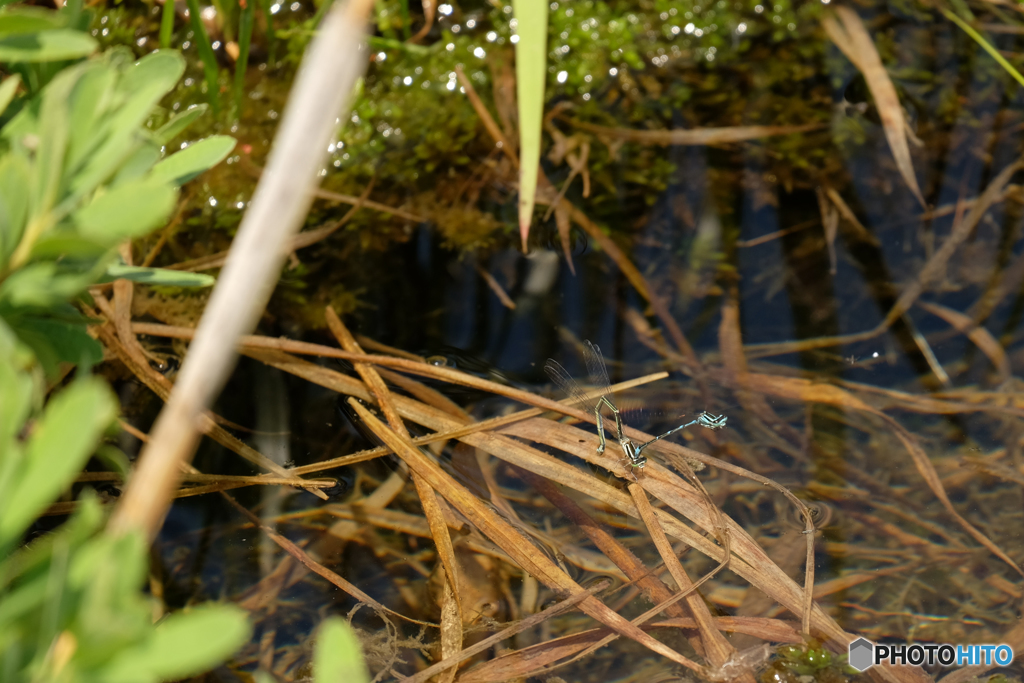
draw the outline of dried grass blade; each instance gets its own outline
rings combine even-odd
[[[877,416],[890,426],[904,445],[922,477],[947,511],[956,519],[960,526],[987,549],[1024,576],[1024,571],[1003,551],[957,512],[948,497],[939,477],[926,453],[920,447],[913,436],[891,417],[865,403],[858,398],[838,387],[809,381],[801,378],[781,377],[749,373],[746,378],[747,386],[763,392],[807,402],[825,403],[861,411]]]
[[[498,298],[502,305],[511,310],[516,310],[516,304],[506,292],[499,282],[495,279],[493,275],[477,263],[476,268],[478,273],[492,291]]]
[[[360,602],[364,602],[380,612],[390,614],[403,620],[425,626],[439,627],[435,624],[413,619],[388,608],[339,575],[319,563],[301,548],[285,537],[280,535],[271,527],[263,523],[263,521],[227,494],[222,494],[226,500],[230,503],[254,525],[265,533],[284,550],[310,570],[324,578]]]
[[[595,546],[618,566],[628,579],[640,587],[653,602],[661,602],[673,597],[670,589],[654,574],[650,572],[634,554],[581,508],[575,501],[545,479],[521,468],[513,466],[517,476],[523,479],[554,505],[593,542]],[[680,605],[672,605],[665,611],[672,617],[683,617],[688,613]]]
[[[907,125],[897,93],[872,40],[859,16],[851,9],[840,6],[834,10],[839,22],[832,16],[822,18],[822,24],[829,37],[863,75],[874,98],[884,131],[898,169],[907,185],[922,207],[927,208],[916,178],[909,150],[906,133]]]
[[[241,337],[239,345],[254,352],[248,354],[254,357],[262,356],[257,350],[262,349],[335,358],[384,366],[411,373],[504,396],[523,403],[585,420],[593,420],[588,414],[568,405],[527,392],[476,377],[450,368],[435,366],[428,363],[382,355],[353,353],[332,347],[304,342],[252,335]],[[136,333],[172,338],[191,339],[196,332],[193,328],[147,323],[133,323],[132,328]],[[610,388],[614,391],[621,391],[665,378],[669,374],[660,372],[625,382],[618,383]],[[287,357],[289,362],[299,360],[283,354],[280,359]],[[523,419],[528,415],[524,412],[517,416],[516,420]],[[511,421],[507,416],[493,421]],[[271,354],[261,357],[270,358],[275,357]],[[492,421],[480,424],[492,425]]]
[[[885,329],[894,323],[898,317],[908,310],[934,280],[946,270],[946,265],[959,248],[969,237],[983,217],[1002,195],[1002,190],[1017,171],[1024,167],[1024,162],[1018,161],[1004,168],[989,183],[967,217],[955,224],[947,239],[932,256],[918,274],[918,278],[906,288],[896,301],[880,328]]]
[[[572,275],[576,275],[572,257],[571,234],[571,222],[569,213],[559,201],[554,207],[556,227],[559,235],[564,257]]]
[[[446,646],[450,652],[461,649],[463,635],[462,628],[462,606],[458,583],[458,567],[447,525],[435,492],[415,471],[412,478],[441,561],[444,567],[446,578],[441,607],[442,621],[442,653]],[[410,440],[410,435],[391,399],[391,395],[384,381],[373,367],[365,363],[355,363],[354,368],[375,397],[391,428],[405,441]],[[325,317],[329,329],[345,350],[354,353],[363,353],[361,348],[331,306],[326,306]]]
[[[1023,576],[1024,570],[998,546],[957,512],[946,493],[939,476],[927,455],[918,444],[915,438],[893,419],[883,413],[876,414],[881,418],[891,427],[910,454],[915,465],[922,477],[947,511],[973,538]]]
[[[443,660],[414,675],[402,680],[402,683],[423,683],[431,677],[448,668],[453,667],[462,662],[521,632],[528,630],[552,618],[570,610],[583,600],[607,588],[611,583],[605,580],[599,582],[582,592],[573,595],[539,612],[517,622],[505,629],[463,650],[452,657]],[[516,676],[509,676],[499,680],[506,680]],[[460,680],[467,680],[464,675]]]
[[[929,312],[941,318],[970,339],[988,358],[996,368],[998,375],[998,381],[1002,383],[1008,380],[1013,372],[1005,351],[1000,344],[987,329],[978,325],[967,315],[938,304],[918,301],[917,305]]]
[[[702,596],[693,589],[693,583],[682,566],[652,508],[643,488],[634,483],[629,485],[628,489],[640,515],[666,567],[676,583],[678,590],[690,593],[685,599],[690,611],[697,623],[707,659],[714,668],[721,667],[736,652],[719,631],[714,628],[712,616]]]
[[[386,380],[404,390],[422,402],[444,411],[457,418],[469,422],[472,417],[460,406],[445,395],[435,389],[401,374],[378,367],[377,372]]]
[[[482,449],[506,461],[590,496],[634,517],[639,516],[636,508],[625,494],[564,462],[507,437],[485,432],[460,437],[465,443]],[[797,614],[803,612],[803,600],[801,588],[774,565],[760,547],[739,526],[729,521],[729,536],[734,552],[730,565],[731,570],[772,597],[780,604]],[[552,420],[534,420],[518,422],[506,428],[506,432],[574,453],[604,467],[609,467],[609,458],[599,459],[594,453],[598,437]],[[249,350],[246,355],[340,393],[369,400],[369,394],[360,382],[342,374],[277,351]],[[662,469],[651,463],[644,486],[662,500],[671,500],[674,508],[713,534],[716,522],[707,515],[702,498],[694,494],[684,499],[677,477],[672,483],[660,483]],[[726,558],[725,550],[664,511],[655,510],[667,532],[719,562]],[[434,430],[452,430],[461,425],[444,413],[404,397],[395,396],[394,400],[402,416]],[[663,444],[663,450],[673,450],[684,457],[699,460],[769,485],[773,482],[728,463],[675,444]],[[812,629],[843,647],[853,639],[819,608],[811,613]],[[626,433],[632,438],[646,441],[653,437],[629,428]],[[584,419],[588,418],[587,414],[563,406],[562,411]]]
[[[502,151],[515,167],[519,167],[519,160],[515,152],[499,126],[476,92],[471,82],[465,75],[461,67],[457,65],[455,71],[460,84],[475,111],[480,118],[485,128]]]
[[[367,425],[415,471],[450,502],[527,571],[553,589],[571,595],[584,591],[543,553],[537,553],[533,545],[505,521],[449,476],[421,452],[404,441],[358,402],[350,399],[350,403]],[[652,638],[589,594],[579,605],[584,612],[618,632],[632,639],[676,663],[698,672],[704,671],[702,667]]]
[[[839,221],[839,212],[837,207],[827,199],[825,191],[819,186],[816,191],[822,223],[826,241],[830,265],[830,274],[835,275],[837,271],[837,258],[835,246],[835,241],[837,236]]]
[[[425,22],[424,26],[414,35],[407,41],[414,44],[420,42],[430,31],[434,23],[437,6],[436,0],[422,0],[422,5]]]
[[[452,587],[454,583],[445,570],[445,575],[441,603],[441,624],[440,635],[442,661],[458,655],[463,645],[462,610],[457,592]],[[458,670],[454,667],[445,671],[438,676],[437,683],[453,683]]]
[[[857,238],[874,246],[879,247],[881,243],[859,220],[853,211],[834,188],[826,187],[825,191],[828,197],[833,203],[841,215],[850,225],[856,234]]]
[[[741,142],[775,136],[805,132],[823,128],[823,124],[810,124],[786,126],[738,126],[734,127],[661,130],[640,130],[600,126],[576,120],[570,120],[573,126],[604,137],[649,145],[670,146],[713,146]]]
[[[706,402],[710,402],[710,392],[707,386],[702,365],[692,346],[688,341],[662,299],[651,290],[642,274],[611,238],[607,235],[585,214],[564,198],[559,203],[568,210],[571,218],[578,225],[602,248],[619,268],[641,296],[646,299],[668,332],[670,337],[686,361],[687,368],[696,378]]]
[[[166,403],[173,388],[169,380],[146,363],[138,363],[135,357],[126,349],[114,331],[107,325],[92,327],[106,348],[114,352],[126,367],[144,384]],[[209,411],[205,411],[199,415],[199,428],[200,432],[260,468],[284,478],[297,476],[241,441],[217,423],[217,416]],[[310,487],[309,491],[326,501],[327,495],[320,491]],[[99,304],[106,302],[100,296],[94,299]]]

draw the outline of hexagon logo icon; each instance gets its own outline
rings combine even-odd
[[[848,655],[848,661],[849,665],[858,671],[863,672],[873,665],[873,655],[874,647],[873,643],[862,637],[853,641],[849,644]]]

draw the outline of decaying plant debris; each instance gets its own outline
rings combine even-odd
[[[239,351],[251,360],[329,392],[382,445],[298,466],[278,463],[244,442],[240,427],[209,411],[199,417],[203,433],[263,474],[223,476],[186,467],[178,497],[219,494],[237,511],[236,524],[209,536],[259,534],[277,546],[261,578],[222,593],[248,610],[263,635],[233,662],[239,669],[259,667],[289,681],[308,675],[309,644],[289,642],[282,634],[292,613],[312,621],[345,605],[378,680],[424,681],[587,680],[625,667],[636,680],[793,681],[774,653],[780,644],[843,653],[853,638],[1004,643],[1024,649],[1016,606],[1024,596],[1019,541],[1023,402],[1014,372],[1024,358],[983,326],[990,313],[1021,290],[1024,257],[1008,258],[991,274],[979,298],[960,309],[921,299],[948,280],[957,257],[995,205],[1020,201],[1020,188],[1010,183],[1024,161],[994,169],[983,193],[920,213],[920,222],[954,214],[953,228],[914,273],[906,275],[879,325],[859,332],[761,344],[744,343],[736,285],[724,277],[715,305],[718,349],[699,353],[688,340],[662,292],[566,190],[580,176],[589,196],[590,138],[573,140],[552,125],[556,158],[573,169],[560,188],[541,174],[537,202],[553,213],[565,259],[572,265],[570,229],[576,226],[615,266],[648,310],[618,309],[624,327],[693,385],[664,391],[708,406],[732,406],[728,430],[657,443],[657,455],[635,481],[613,445],[600,457],[589,413],[556,399],[486,380],[352,334],[331,305],[322,313],[336,346],[258,335],[242,337]],[[194,336],[194,315],[153,298],[133,320],[133,285],[121,282],[92,291],[94,330],[115,365],[166,401],[174,382],[155,368],[144,340],[174,340],[183,348]],[[878,339],[891,331],[924,361],[934,391],[917,393],[803,372],[770,362],[784,353],[830,354],[843,345]],[[863,74],[874,96],[899,175],[922,204],[897,94],[858,16],[842,7],[824,30]],[[547,119],[592,134],[613,156],[617,145],[714,145],[818,129],[820,124],[684,130],[638,130],[597,126],[554,112]],[[499,126],[461,69],[458,81],[496,147],[479,174],[457,192],[472,194],[485,185],[514,186],[518,161],[504,111]],[[880,243],[836,189],[823,182],[815,193],[829,266],[835,272],[837,239],[878,249]],[[938,362],[932,347],[954,336],[964,336],[991,366],[986,385],[952,388],[958,370]],[[346,216],[296,236],[293,251],[333,236],[358,211],[373,210],[419,224],[420,214],[371,200],[372,181],[358,197],[321,191],[322,198],[355,206]],[[306,490],[321,501],[272,514],[244,506],[229,491],[255,485],[276,489],[281,499]],[[968,415],[984,421],[1001,446],[983,451],[932,417]],[[470,417],[484,400],[457,401],[451,388],[468,388],[515,411],[478,421]],[[934,677],[920,668],[875,667],[869,676],[885,681],[926,681]],[[736,245],[752,247],[818,227],[816,218]],[[933,315],[949,326],[941,335],[920,333],[909,313]],[[166,265],[191,271],[220,267],[224,252]],[[804,675],[830,682],[850,676],[838,660]],[[352,576],[345,553],[364,553],[376,576]],[[658,391],[666,372],[615,385]],[[509,310],[516,305],[486,269],[476,269]],[[187,549],[165,568],[173,575],[192,559]],[[81,482],[115,481],[120,474],[89,472]],[[965,668],[943,680],[954,683],[986,671]],[[861,368],[886,361],[851,357],[842,361]],[[126,418],[122,427],[141,440],[149,438]],[[794,466],[787,469],[768,450],[783,453]],[[163,596],[161,577],[153,575],[153,595]],[[65,515],[74,505],[61,502],[50,511]],[[651,436],[629,428],[634,440]]]
[[[743,409],[732,418],[744,433],[773,433],[798,456],[805,434],[791,425],[804,406],[837,412],[848,426],[867,435],[865,450],[888,450],[920,476],[899,494],[868,470],[836,462],[836,484],[817,484],[803,493],[833,508],[831,519],[823,519],[782,486],[737,465],[673,443],[659,443],[661,454],[634,483],[617,457],[596,456],[596,435],[550,418],[556,413],[591,422],[592,416],[574,407],[418,360],[363,352],[330,309],[327,317],[343,348],[254,336],[242,340],[244,355],[341,394],[385,447],[299,468],[278,468],[242,444],[211,415],[206,433],[269,472],[267,483],[319,487],[331,482],[296,479],[377,458],[398,456],[401,465],[384,481],[365,480],[374,492],[280,518],[277,523],[325,524],[326,535],[304,549],[268,527],[267,532],[282,549],[279,568],[242,599],[258,620],[270,615],[281,591],[313,572],[375,611],[389,633],[376,661],[379,676],[450,677],[461,671],[460,681],[491,681],[552,673],[581,656],[601,657],[615,639],[628,638],[706,680],[749,679],[765,661],[760,646],[803,642],[811,635],[839,653],[853,637],[833,620],[838,610],[871,616],[872,634],[885,634],[913,615],[903,606],[914,587],[904,579],[940,562],[949,581],[988,607],[1019,597],[1019,567],[999,546],[998,511],[986,502],[964,519],[947,495],[974,486],[978,471],[1013,482],[1020,478],[1008,461],[1013,447],[975,457],[932,461],[919,444],[929,436],[913,434],[892,412],[951,414],[970,409],[1010,425],[1024,410],[1013,394],[967,391],[918,397],[864,385],[819,383],[786,375],[764,362],[746,362],[733,301],[726,298],[719,335],[721,363],[675,354],[652,337],[651,342],[676,367],[702,374],[715,396],[734,392]],[[431,539],[441,551],[417,555],[415,567],[444,566],[442,589],[406,602],[412,613],[386,606],[329,568],[320,552],[337,543],[366,543],[375,530],[398,537]],[[137,335],[189,339],[192,329],[151,323],[118,323],[118,313],[97,290],[98,336],[140,380],[162,395],[169,381],[136,356]],[[475,425],[461,407],[412,377],[427,378],[493,392],[534,408]],[[846,557],[847,567],[819,583],[802,586],[809,543],[829,555]],[[472,491],[434,453],[469,448],[484,486]],[[716,449],[751,467],[779,470],[749,450],[750,442],[731,430],[716,436]],[[767,496],[783,520],[789,507],[794,524],[788,536],[744,507]],[[503,587],[485,603],[461,574],[479,574],[479,563]],[[300,655],[275,655],[272,639],[252,656],[284,673]],[[303,356],[333,357],[353,362],[362,379],[304,360]],[[925,680],[920,668],[878,668],[871,675],[888,680]],[[613,577],[616,585],[596,584],[587,589],[566,572],[568,567]],[[933,616],[932,631],[951,640],[966,635],[951,617]],[[210,483],[194,474],[203,492],[251,484],[236,477]],[[523,519],[526,510],[559,520],[547,531]],[[572,465],[579,458],[616,475],[610,480]],[[730,618],[708,611],[706,599],[738,608]],[[493,658],[493,647],[505,639],[524,643]],[[1006,643],[1015,632],[991,629],[982,637]],[[416,424],[435,434],[412,440],[405,424]],[[874,596],[891,592],[885,606],[869,606]],[[533,495],[507,488],[510,479],[522,483]],[[390,427],[368,410],[372,404],[386,416]],[[983,622],[967,619],[976,637]],[[426,516],[408,511],[416,499]],[[467,666],[487,650],[488,661]],[[709,466],[695,474],[691,462]],[[953,323],[955,312],[938,312]],[[267,523],[246,512],[255,525]],[[179,494],[199,493],[188,485]],[[748,502],[730,505],[733,496]]]

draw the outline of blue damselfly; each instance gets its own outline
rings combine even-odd
[[[584,341],[584,357],[591,383],[601,394],[591,398],[557,361],[550,359],[545,363],[545,371],[552,381],[572,399],[574,404],[580,404],[593,411],[600,443],[597,449],[597,454],[603,454],[606,447],[602,411],[605,407],[611,410],[616,423],[616,436],[631,470],[642,470],[648,461],[642,452],[653,443],[681,430],[695,425],[714,430],[723,428],[728,418],[723,415],[716,416],[702,411],[694,420],[676,427],[648,441],[638,445],[623,433],[621,416],[611,396],[607,371],[603,357],[598,346],[588,341]]]

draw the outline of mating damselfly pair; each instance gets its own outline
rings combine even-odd
[[[550,358],[545,365],[545,371],[552,381],[573,400],[573,404],[579,404],[585,406],[594,413],[600,443],[597,450],[599,455],[604,453],[606,447],[602,411],[606,407],[611,410],[615,420],[617,438],[635,480],[636,476],[633,470],[642,470],[648,462],[642,451],[653,443],[681,430],[695,425],[714,430],[723,428],[728,418],[723,415],[716,416],[702,411],[694,420],[676,427],[642,444],[637,444],[624,434],[621,416],[612,398],[606,366],[599,347],[589,341],[584,341],[584,357],[591,383],[600,394],[590,397],[564,368],[556,361]]]

